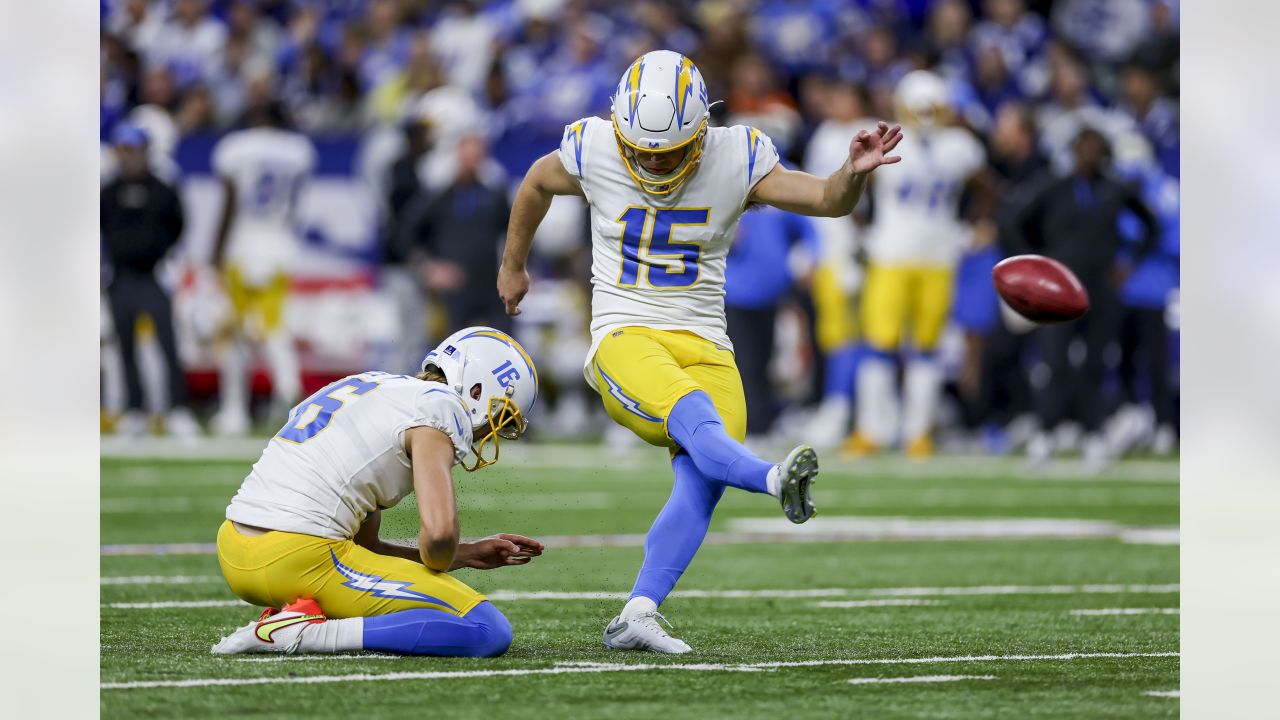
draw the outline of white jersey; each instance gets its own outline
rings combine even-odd
[[[730,347],[723,303],[726,259],[750,191],[780,161],[777,152],[767,135],[750,126],[714,127],[707,130],[701,162],[684,184],[668,195],[652,195],[641,190],[629,174],[620,155],[610,120],[587,118],[567,126],[558,155],[567,171],[579,179],[589,205],[593,249],[591,347],[586,358],[588,366],[602,338],[616,328],[634,325],[666,330],[687,330],[723,347]],[[590,372],[587,381],[595,387]]]
[[[296,406],[284,428],[273,437],[226,510],[227,519],[253,526],[335,539],[352,539],[370,512],[392,507],[414,490],[411,463],[405,449],[405,430],[415,427],[431,427],[446,433],[454,445],[456,463],[471,449],[472,429],[462,398],[446,385],[402,375],[368,372],[338,380]]]
[[[275,128],[259,127],[228,133],[213,150],[212,164],[215,172],[233,183],[236,194],[236,213],[229,233],[226,260],[240,268],[247,281],[255,285],[263,284],[274,274],[288,271],[297,250],[295,216],[301,188],[315,169],[318,154],[308,138],[302,134]]]
[[[877,168],[873,177],[873,221],[870,229],[867,248],[869,259],[881,265],[915,265],[953,267],[965,247],[965,234],[958,217],[960,195],[966,181],[985,164],[985,150],[973,135],[961,128],[937,128],[925,136],[918,131],[907,129],[897,150],[905,161]]]

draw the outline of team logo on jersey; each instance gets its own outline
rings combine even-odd
[[[748,157],[749,162],[748,173],[749,179],[753,173],[758,151],[763,144],[766,136],[756,128],[748,126],[747,131]]]
[[[575,158],[577,165],[579,178],[583,177],[582,155],[583,135],[585,127],[585,121],[579,120],[571,125],[566,131],[566,139],[572,140],[574,146]]]
[[[366,593],[374,597],[418,601],[437,605],[456,612],[456,608],[444,601],[428,595],[407,589],[412,583],[408,582],[391,580],[357,571],[341,563],[331,548],[331,557],[335,569],[349,580],[342,585]]]

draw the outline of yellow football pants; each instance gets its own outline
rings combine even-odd
[[[910,327],[910,338],[913,349],[930,351],[936,348],[947,320],[952,301],[954,274],[952,269],[941,267],[886,267],[873,264],[868,269],[862,300],[862,329],[868,344],[874,349],[893,353],[900,349],[906,328]]]
[[[814,304],[815,318],[815,338],[820,352],[827,353],[841,349],[855,340],[857,336],[856,317],[851,299],[840,284],[838,270],[833,264],[825,263],[817,268],[813,275],[811,295]]]
[[[234,264],[225,268],[224,279],[228,299],[233,313],[236,326],[258,337],[265,337],[273,334],[282,326],[285,302],[288,296],[289,280],[283,273],[278,273],[264,286],[254,286],[246,284],[241,271]]]
[[[485,596],[448,574],[434,571],[417,562],[376,554],[350,540],[336,540],[301,534],[275,531],[255,536],[242,535],[229,521],[224,521],[217,535],[218,560],[228,585],[237,596],[253,605],[278,608],[301,597],[315,599],[329,618],[368,617],[419,608],[430,608],[461,616],[485,600]]]
[[[667,433],[666,420],[676,402],[690,392],[701,390],[709,395],[730,437],[742,442],[746,433],[746,408],[741,379],[731,351],[687,331],[668,331],[636,326],[611,331],[600,344],[592,361],[591,371],[609,416],[650,444],[674,449],[676,445]]]

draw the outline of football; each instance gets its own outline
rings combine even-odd
[[[1089,309],[1088,293],[1073,272],[1058,261],[1040,255],[1021,255],[1005,259],[995,266],[992,273],[995,286],[1002,299],[1019,314],[1035,323],[1050,324],[1072,321],[1084,315]]]

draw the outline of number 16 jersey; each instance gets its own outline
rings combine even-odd
[[[730,347],[723,303],[726,259],[751,189],[780,162],[777,152],[767,135],[752,127],[740,126],[708,128],[700,164],[680,188],[664,196],[641,191],[624,165],[610,120],[587,118],[567,125],[558,155],[565,169],[579,180],[589,205],[592,243],[592,344],[585,360],[588,368],[601,339],[614,329],[627,326],[641,326],[664,330],[687,330],[723,347]],[[584,373],[594,388],[592,372]]]
[[[284,427],[273,437],[226,510],[227,519],[255,527],[337,539],[352,539],[370,512],[391,507],[413,491],[412,467],[404,442],[405,431],[413,427],[432,427],[449,435],[457,463],[471,447],[472,435],[469,415],[459,395],[442,383],[424,381],[411,377],[370,371],[343,378],[316,392],[293,409]]]

